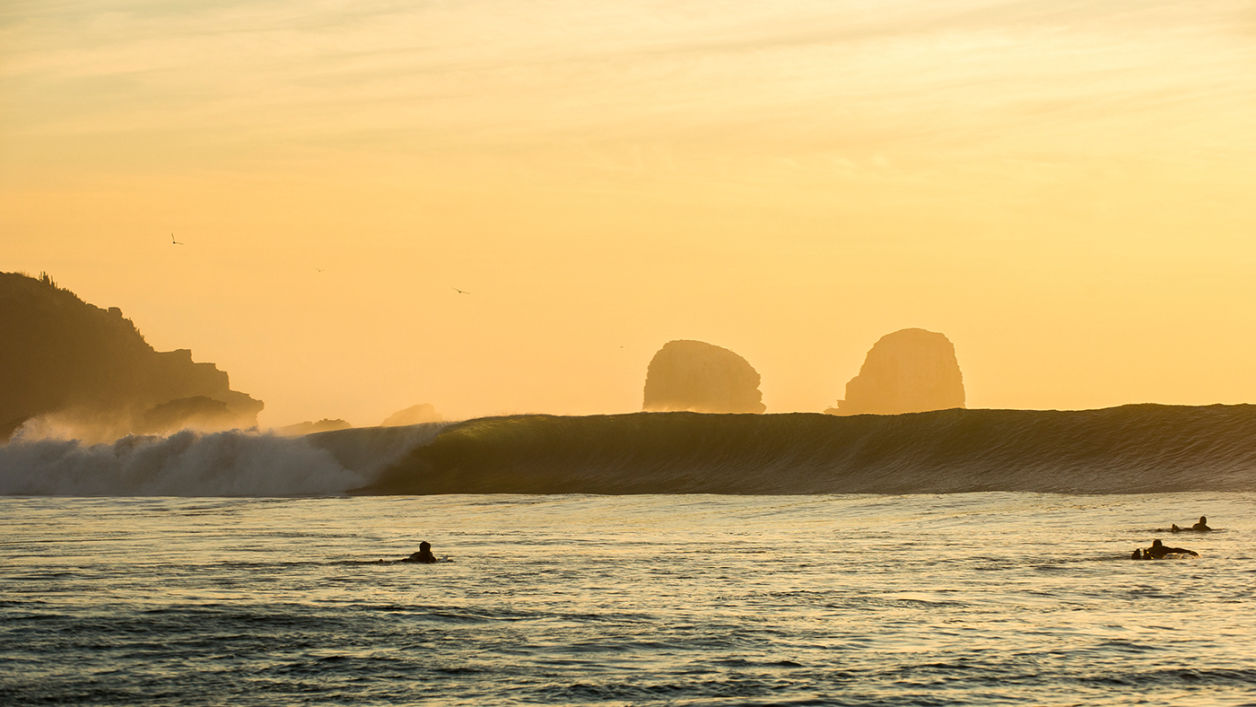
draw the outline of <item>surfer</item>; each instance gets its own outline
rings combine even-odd
[[[1187,549],[1168,547],[1163,545],[1161,540],[1155,539],[1151,547],[1146,549],[1144,553],[1144,558],[1161,559],[1167,556],[1176,554],[1189,555],[1198,557],[1198,553]]]
[[[1144,559],[1140,548],[1136,548],[1131,555],[1131,559],[1137,560]]]
[[[1197,522],[1189,528],[1183,528],[1173,523],[1170,528],[1170,532],[1176,533],[1188,531],[1203,532],[1208,532],[1212,530],[1207,524],[1206,516],[1201,516],[1198,522]]]
[[[422,541],[419,546],[419,550],[408,557],[402,560],[402,562],[433,563],[437,562],[437,559],[431,551],[431,544],[426,541]]]

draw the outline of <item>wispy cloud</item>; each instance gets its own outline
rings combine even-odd
[[[11,106],[0,118],[0,129],[11,139],[174,132],[188,140],[295,141],[302,143],[392,141],[403,146],[544,144],[565,139],[708,141],[717,138],[806,150],[834,145],[962,143],[1034,130],[1049,140],[1053,133],[1122,131],[1121,121],[1177,123],[1177,129],[1206,131],[1209,115],[1235,111],[1256,119],[1256,57],[1243,31],[1245,2],[1186,3],[1133,1],[1043,3],[1015,0],[844,2],[729,3],[706,0],[685,3],[482,0],[453,4],[293,2],[283,1],[214,4],[139,2],[8,3],[0,16],[0,87]]]

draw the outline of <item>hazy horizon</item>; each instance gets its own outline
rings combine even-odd
[[[1256,12],[1238,0],[1181,4],[1165,2],[1041,3],[987,0],[751,4],[497,0],[411,7],[386,2],[173,4],[138,2],[7,3],[0,11],[0,271],[46,272],[92,305],[120,307],[156,349],[186,348],[231,374],[232,387],[265,401],[264,426],[335,417],[366,426],[415,403],[431,403],[447,418],[521,412],[573,414],[638,411],[649,358],[670,339],[696,339],[731,349],[757,369],[768,413],[832,407],[879,337],[910,326],[943,333],[954,343],[970,408],[1082,409],[1143,402],[1187,405],[1254,402],[1256,219]]]

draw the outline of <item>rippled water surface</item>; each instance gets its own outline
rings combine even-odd
[[[1256,704],[1255,495],[1073,496],[993,493],[932,496],[458,496],[276,500],[240,499],[0,498],[0,703],[115,704],[476,704],[507,703],[728,705],[735,704]],[[1156,538],[1200,552],[1197,559],[1134,562],[1128,553]],[[446,561],[433,565],[372,562],[406,556],[425,538]],[[1155,533],[1156,527],[1190,523],[1202,513],[1218,531],[1209,535]]]

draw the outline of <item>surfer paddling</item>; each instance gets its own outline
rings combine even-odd
[[[1169,556],[1173,556],[1186,555],[1198,557],[1198,553],[1187,549],[1170,547],[1164,546],[1160,539],[1155,539],[1151,547],[1144,550],[1136,549],[1130,559],[1162,559]]]
[[[411,563],[422,563],[426,564],[438,562],[438,558],[431,552],[431,544],[426,541],[422,541],[419,546],[419,550],[404,558],[397,560],[380,559],[373,562],[380,564]]]
[[[1201,516],[1199,520],[1189,528],[1182,528],[1173,523],[1170,529],[1173,533],[1189,531],[1202,532],[1208,532],[1212,530],[1207,524],[1206,516]]]

